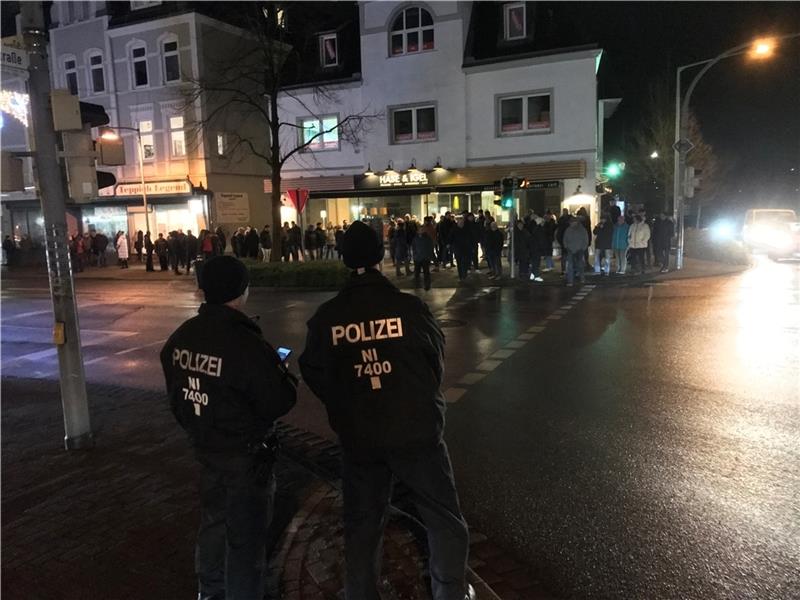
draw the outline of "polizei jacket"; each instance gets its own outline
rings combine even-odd
[[[368,269],[364,274],[352,276],[341,292],[334,298],[322,305],[309,321],[306,348],[298,361],[304,381],[326,406],[331,426],[338,433],[342,446],[349,452],[365,455],[386,451],[412,452],[436,446],[441,439],[444,422],[445,401],[440,390],[444,361],[444,335],[425,303],[413,295],[402,293],[377,271]]]
[[[186,321],[169,338],[160,354],[172,411],[180,424],[188,433],[193,444],[199,452],[246,453],[250,444],[263,438],[270,430],[275,419],[287,413],[296,403],[296,388],[292,377],[288,375],[275,351],[264,339],[258,325],[240,311],[223,305],[202,304],[198,315]]]

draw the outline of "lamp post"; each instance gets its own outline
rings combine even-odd
[[[117,140],[119,137],[115,130],[124,130],[136,132],[137,139],[138,153],[143,205],[145,217],[146,229],[151,234],[147,198],[144,171],[144,153],[140,129],[137,127],[118,126],[113,128],[106,128],[101,135],[102,139]]]
[[[683,185],[687,154],[693,147],[687,138],[688,132],[688,109],[691,96],[699,81],[711,67],[724,59],[743,54],[749,49],[754,58],[766,58],[771,55],[775,41],[800,37],[800,32],[777,37],[738,45],[725,51],[713,58],[688,64],[678,67],[676,72],[675,123],[675,131],[673,185],[673,210],[678,232],[678,238],[676,264],[677,269],[683,269],[685,195]],[[685,96],[681,100],[681,75],[683,71],[701,65],[705,65],[695,76],[688,87]]]

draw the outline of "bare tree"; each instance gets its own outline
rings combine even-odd
[[[629,161],[631,174],[642,180],[655,181],[663,194],[663,210],[668,213],[672,204],[674,183],[673,176],[673,151],[675,119],[674,102],[674,89],[670,88],[666,78],[653,81],[649,87],[647,109],[640,124],[629,137],[628,146],[631,150]],[[696,115],[690,113],[688,117],[689,121],[689,140],[695,145],[688,155],[688,163],[698,171],[702,171],[702,189],[697,191],[692,201],[695,203],[698,224],[702,206],[716,200],[717,196],[717,184],[721,176],[721,165],[711,145],[704,140]],[[650,158],[653,151],[657,152],[657,158]]]
[[[226,138],[226,157],[232,161],[255,158],[263,165],[265,178],[271,179],[270,213],[273,225],[273,244],[272,261],[280,261],[282,255],[280,221],[282,168],[291,157],[301,157],[306,161],[315,162],[313,148],[327,134],[337,130],[339,140],[357,147],[373,121],[382,117],[382,113],[371,112],[368,107],[342,115],[340,96],[343,87],[336,82],[302,84],[308,67],[309,48],[317,44],[314,9],[316,3],[290,3],[293,11],[290,30],[286,22],[285,3],[275,2],[239,3],[242,35],[235,36],[229,31],[220,31],[218,40],[206,39],[203,74],[186,93],[186,109],[197,114],[202,106],[203,119],[194,119],[190,131],[198,141],[210,131],[224,131]],[[289,103],[300,106],[307,116],[320,118],[334,105],[341,116],[334,125],[304,132],[301,124],[281,120],[282,109]],[[308,102],[309,90],[313,101]]]

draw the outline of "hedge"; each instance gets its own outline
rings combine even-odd
[[[250,276],[250,285],[256,287],[295,287],[337,289],[341,288],[349,276],[350,272],[340,261],[277,262],[264,263],[251,260],[245,260]]]

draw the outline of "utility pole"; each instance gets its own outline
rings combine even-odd
[[[24,40],[30,56],[29,79],[30,105],[34,145],[34,171],[44,220],[46,256],[54,317],[54,340],[58,353],[60,384],[65,430],[65,449],[89,448],[95,445],[91,428],[80,339],[80,334],[66,226],[65,186],[57,152],[57,137],[54,129],[50,107],[50,80],[47,53],[47,37],[44,25],[42,2],[22,2],[20,5]]]

